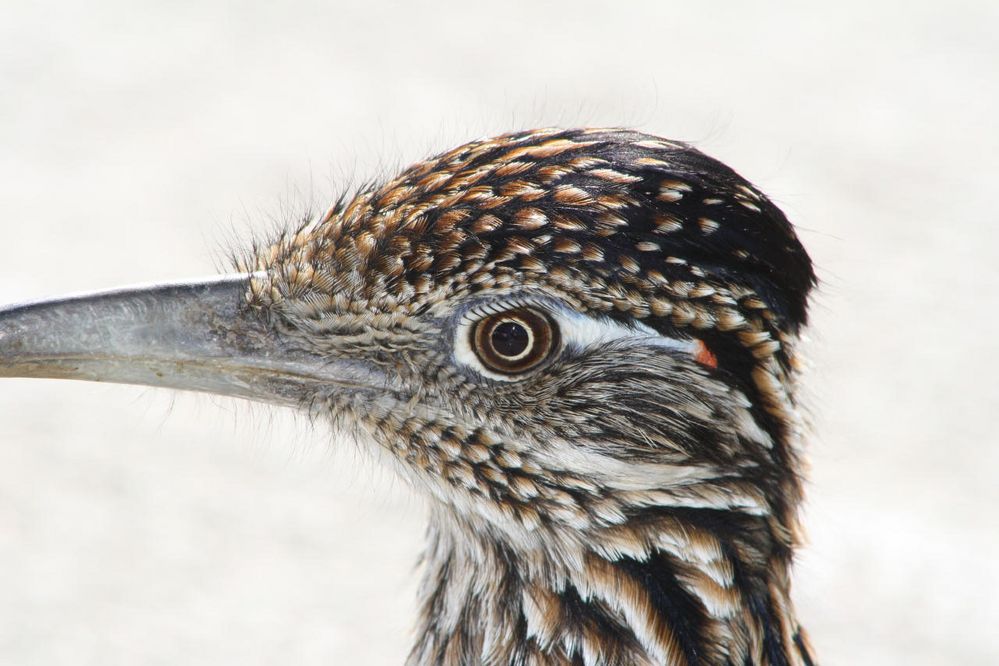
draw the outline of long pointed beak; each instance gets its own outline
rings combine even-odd
[[[46,377],[135,384],[199,391],[298,406],[322,390],[371,389],[378,383],[368,367],[347,361],[333,361],[287,346],[259,313],[248,307],[244,298],[251,275],[241,274],[205,280],[120,289],[0,308],[0,377]]]

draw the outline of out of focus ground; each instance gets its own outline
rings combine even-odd
[[[982,664],[999,662],[999,474],[997,325],[999,193],[999,3],[828,3],[820,14],[789,6],[769,11],[744,3],[507,3],[434,9],[403,3],[129,3],[104,0],[91,3],[7,3],[0,17],[0,302],[135,282],[212,273],[232,240],[286,221],[348,181],[376,175],[468,138],[532,125],[626,125],[695,142],[757,183],[786,209],[816,261],[823,283],[814,307],[809,384],[815,427],[806,522],[812,539],[796,569],[797,602],[824,664]],[[315,429],[280,412],[216,399],[126,387],[35,381],[0,382],[0,663],[23,666],[65,664],[400,664],[407,650],[424,509],[402,484]]]

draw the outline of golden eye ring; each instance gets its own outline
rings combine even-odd
[[[471,345],[479,361],[490,371],[506,375],[521,374],[537,367],[549,358],[558,346],[558,329],[554,321],[544,313],[532,308],[518,308],[488,315],[477,322],[471,330]]]

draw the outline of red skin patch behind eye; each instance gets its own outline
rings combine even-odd
[[[694,355],[695,360],[705,366],[715,369],[718,367],[717,357],[714,355],[703,341],[698,340],[696,343],[696,351]]]

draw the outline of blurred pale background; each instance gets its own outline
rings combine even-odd
[[[999,444],[996,433],[999,154],[999,2],[825,2],[821,11],[740,3],[464,3],[135,2],[33,3],[6,1],[0,9],[0,302],[215,271],[232,240],[274,227],[347,185],[480,135],[536,125],[627,125],[692,142],[729,163],[773,196],[798,226],[824,281],[815,304],[808,383],[814,415],[813,467],[805,519],[812,539],[797,567],[796,599],[824,664],[999,664]],[[354,451],[338,449],[326,433],[277,410],[199,396],[90,383],[0,381],[0,664],[400,664],[408,647],[424,509],[401,483]]]

